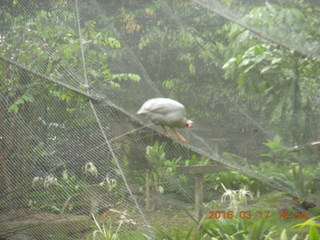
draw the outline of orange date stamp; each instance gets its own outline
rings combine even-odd
[[[307,211],[295,211],[295,213],[291,213],[291,212],[285,210],[281,211],[277,211],[273,212],[268,210],[260,211],[240,211],[236,212],[232,211],[225,211],[215,210],[217,211],[210,210],[209,213],[209,219],[218,219],[222,218],[227,219],[231,219],[235,218],[242,219],[266,219],[270,217],[271,215],[276,214],[277,217],[281,219],[287,219],[291,218],[300,219],[308,219]]]

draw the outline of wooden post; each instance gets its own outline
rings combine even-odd
[[[221,165],[192,165],[190,166],[185,166],[177,167],[177,173],[192,175],[195,177],[195,215],[196,219],[200,221],[202,219],[203,215],[203,197],[204,179],[204,174],[208,174],[216,172],[225,170],[225,167]]]
[[[151,206],[150,201],[150,186],[149,179],[150,181],[149,174],[149,169],[146,169],[146,204],[145,208],[146,206],[146,211],[150,211],[151,209],[150,204]]]
[[[196,219],[200,221],[202,219],[203,215],[203,178],[203,174],[200,173],[195,175],[195,211]]]
[[[219,144],[224,142],[227,140],[223,138],[213,138],[209,140],[212,141],[214,143],[214,147],[215,153],[219,154]]]

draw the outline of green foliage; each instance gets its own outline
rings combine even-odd
[[[284,163],[288,163],[294,159],[294,158],[293,154],[288,151],[289,150],[284,149],[283,144],[282,138],[280,136],[276,135],[273,140],[269,140],[265,143],[264,143],[269,149],[269,153],[261,154],[261,156],[269,157],[270,158],[276,161],[276,164]]]
[[[239,206],[248,204],[247,203],[247,200],[250,196],[251,200],[253,200],[253,196],[250,191],[245,189],[245,188],[238,190],[236,190],[226,189],[223,183],[221,183],[222,186],[225,192],[224,193],[221,198],[221,202],[224,203],[228,202],[229,204],[228,209],[230,209],[235,214],[238,212]]]
[[[316,216],[316,217],[311,218],[304,222],[299,224],[297,224],[293,226],[294,228],[298,227],[302,228],[308,226],[311,228],[312,227],[316,228],[320,228],[320,223],[316,221],[315,220],[319,218],[320,218],[320,216]]]
[[[293,153],[283,148],[281,138],[276,136],[273,141],[269,140],[265,145],[269,147],[269,152],[261,155],[271,158],[273,161],[259,161],[259,163],[251,164],[246,160],[234,154],[224,153],[226,159],[240,163],[254,172],[263,174],[278,182],[288,187],[299,196],[303,199],[313,192],[314,189],[317,189],[317,172],[318,164],[311,163],[307,165],[303,165],[299,162],[297,162],[297,156]],[[220,183],[223,183],[227,188],[232,189],[246,188],[258,195],[258,196],[269,191],[272,188],[265,183],[255,178],[246,175],[239,171],[232,169],[228,169],[228,171],[224,171],[217,173],[205,175],[205,179],[206,183],[209,183],[213,191],[221,188]],[[306,182],[305,179],[309,179]]]
[[[92,216],[94,220],[96,230],[93,231],[93,240],[99,239],[112,240],[120,240],[119,232],[123,223],[121,220],[116,228],[113,226],[111,221],[109,222],[107,227],[103,224],[98,223],[98,222],[93,214]]]
[[[208,233],[216,239],[244,240],[271,239],[270,235],[272,234],[274,226],[273,227],[273,222],[268,219],[264,218],[257,221],[253,221],[250,219],[243,218],[245,219],[226,219],[222,218],[214,222],[207,220],[202,222],[203,231]]]
[[[242,188],[249,189],[258,196],[263,193],[267,192],[271,189],[268,185],[257,179],[244,174],[241,172],[231,168],[227,168],[227,170],[212,174],[205,175],[205,179],[211,182],[210,187],[214,192],[218,189],[223,190],[221,187],[221,183],[223,183],[227,189],[240,189]],[[244,166],[247,168],[255,167],[248,163],[248,160],[242,157],[235,154],[227,153],[223,153],[223,156],[230,161],[235,162]],[[263,172],[264,166],[259,167],[253,171],[259,171]]]
[[[216,191],[218,189],[222,190],[220,183],[222,183],[229,189],[236,189],[243,188],[245,187],[250,189],[254,192],[256,193],[261,191],[263,192],[266,187],[258,180],[245,175],[241,172],[230,169],[229,170],[220,172],[214,174],[206,175],[205,179],[208,183],[212,181],[213,182],[209,185],[211,190],[212,187],[212,191]]]
[[[309,92],[318,85],[314,79],[319,79],[319,76],[313,74],[319,64],[319,59],[301,57],[301,55],[295,52],[269,44],[262,42],[258,42],[249,31],[242,28],[236,24],[232,24],[229,34],[230,42],[230,57],[223,66],[225,70],[225,77],[234,80],[238,85],[238,98],[244,100],[255,101],[255,104],[260,104],[262,110],[271,127],[274,127],[291,141],[296,142],[305,141],[306,134],[309,133],[308,125],[310,118],[314,118],[316,114],[311,114],[312,103],[309,98]],[[243,21],[250,26],[255,27],[272,39],[278,39],[280,43],[285,38],[287,44],[291,44],[297,47],[297,44],[307,44],[307,40],[310,36],[305,27],[306,22],[304,14],[296,9],[285,9],[272,5],[267,5],[269,6],[256,8],[244,17]],[[282,26],[290,28],[293,31],[300,31],[294,38],[288,38],[284,35],[288,33],[282,29]],[[304,134],[289,134],[281,129],[291,129]]]
[[[280,240],[288,240],[286,229],[282,229],[284,230],[282,231],[280,236]],[[296,234],[290,239],[293,240],[297,240],[298,234]],[[306,237],[305,240],[307,240],[308,237]]]
[[[92,215],[93,221],[94,219],[93,232],[85,239],[96,240],[120,240],[124,239],[129,240],[137,240],[148,239],[147,236],[137,229],[133,228],[137,223],[132,219],[129,218],[125,212],[121,212],[117,210],[110,209],[110,214],[115,214],[119,216],[114,216],[108,217],[107,221],[103,223],[99,222],[94,215]]]
[[[129,79],[136,82],[139,82],[141,78],[140,77],[139,75],[133,74],[127,74],[121,73],[123,74],[115,74],[113,75],[113,79],[118,79],[119,81],[123,80],[127,80]]]
[[[171,173],[175,173],[177,167],[180,166],[179,162],[180,162],[182,158],[176,158],[171,160],[167,160],[164,162],[164,166],[166,170],[167,173],[168,171],[169,175]]]
[[[262,163],[255,169],[259,172],[261,172],[271,177],[271,178],[281,182],[288,186],[298,194],[298,196],[305,197],[309,195],[315,187],[315,182],[313,181],[317,178],[317,174],[315,170],[315,165],[311,163],[307,165],[300,162],[302,160],[298,161],[302,156],[295,155],[298,154],[288,150],[283,147],[282,139],[277,135],[273,140],[269,140],[265,145],[269,148],[269,153],[261,154],[262,156],[266,156],[271,158],[275,163],[266,162]],[[305,181],[306,178],[309,181]]]
[[[52,173],[44,178],[39,177],[35,177],[32,184],[33,190],[29,197],[28,203],[30,207],[41,209],[44,211],[63,214],[70,214],[80,210],[79,208],[85,211],[89,211],[89,203],[86,209],[83,203],[87,201],[91,201],[93,194],[96,196],[107,193],[112,193],[113,199],[116,202],[124,196],[118,190],[118,183],[107,175],[101,183],[97,184],[92,184],[85,180],[90,175],[97,178],[97,171],[93,164],[88,163],[85,167],[85,176],[79,177],[70,174],[67,169],[66,169],[61,172],[61,176],[55,177]]]
[[[163,231],[158,229],[157,232],[157,238],[163,240],[191,240],[193,235],[194,229],[195,228],[191,227],[186,231],[177,231],[171,234],[166,231]],[[208,240],[211,238],[197,236],[201,238],[197,238],[197,239],[202,240]]]
[[[146,157],[151,167],[150,170],[152,182],[155,186],[158,192],[163,193],[164,191],[164,187],[162,184],[162,180],[165,176],[164,167],[164,165],[167,160],[166,161],[165,150],[165,143],[160,144],[158,143],[160,142],[156,141],[153,146],[147,146],[146,151]]]
[[[45,143],[41,143],[37,145],[33,148],[33,151],[31,155],[30,156],[33,162],[33,163],[37,163],[42,157],[47,157],[49,154],[47,147],[43,144]]]
[[[153,146],[147,146],[146,151],[146,157],[151,166],[151,169],[157,170],[164,165],[165,160],[166,162],[165,153],[165,143],[160,144],[158,141],[156,141]]]
[[[9,2],[0,5],[0,15],[7,18],[0,21],[6,25],[1,30],[0,53],[4,56],[39,73],[60,81],[66,85],[84,90],[84,71],[82,59],[80,46],[84,48],[87,74],[90,84],[99,84],[108,89],[118,87],[128,81],[138,82],[141,78],[136,74],[109,67],[112,58],[122,59],[121,43],[107,27],[98,26],[96,17],[93,21],[81,18],[82,39],[80,40],[76,22],[74,8],[70,8],[69,2],[64,0],[55,2],[45,1],[45,7],[41,2],[25,11],[20,7],[24,4],[19,4],[8,11]],[[1,82],[0,87],[3,112],[5,120],[4,126],[12,126],[6,133],[6,138],[13,140],[7,144],[16,147],[8,147],[5,158],[10,169],[21,165],[22,171],[18,171],[10,183],[3,184],[5,188],[17,187],[31,181],[32,171],[40,166],[45,166],[44,172],[55,168],[61,163],[59,157],[50,158],[55,153],[70,149],[79,135],[91,137],[96,139],[92,131],[93,116],[85,98],[78,94],[60,85],[51,83],[25,70],[1,60],[0,65],[0,74]],[[62,211],[63,205],[68,197],[77,194],[89,184],[78,176],[65,176],[58,179],[51,175],[47,180],[47,185],[42,184],[28,195],[28,191],[23,192],[25,199],[21,199],[20,204],[29,202],[29,206],[35,207],[56,213]],[[74,204],[68,204],[67,212],[73,212]],[[70,159],[63,159],[67,164],[66,169],[69,168]],[[15,197],[20,198],[20,191]],[[21,138],[28,139],[22,143]],[[113,197],[118,198],[117,193]],[[15,130],[18,125],[19,131]],[[49,157],[51,161],[46,161]],[[26,179],[21,179],[22,175]]]
[[[8,108],[8,112],[18,112],[19,108],[19,105],[24,104],[28,102],[30,103],[34,102],[34,97],[32,95],[25,93],[25,94],[21,96]]]
[[[269,4],[259,7],[253,9],[241,19],[242,23],[248,27],[255,30],[257,35],[261,34],[263,38],[270,39],[277,42],[285,44],[295,50],[301,50],[313,55],[315,53],[311,51],[317,51],[319,46],[317,42],[312,43],[312,35],[314,34],[313,27],[309,26],[307,18],[311,17],[303,13],[303,7],[299,9],[282,7],[274,4]],[[248,43],[249,37],[252,41],[252,36],[250,32],[237,25],[233,24],[232,29],[230,33],[231,37],[236,37],[240,44],[240,48]],[[238,46],[233,45],[236,50]]]
[[[78,76],[83,76],[83,70],[77,66],[82,66],[82,60],[80,56],[80,41],[78,34],[74,28],[67,24],[69,22],[74,22],[74,12],[68,9],[54,8],[49,11],[43,10],[36,12],[34,16],[22,16],[10,18],[14,25],[13,30],[8,33],[4,41],[0,46],[0,52],[18,52],[19,57],[18,62],[24,65],[29,66],[36,71],[57,79],[64,78],[66,83],[72,85],[75,80],[81,83],[81,79],[73,79],[69,76],[63,76],[60,72],[67,71],[71,71],[76,72]],[[93,79],[91,83],[102,81],[107,81],[110,87],[119,87],[121,80],[129,80],[137,82],[140,80],[140,76],[132,73],[119,73],[115,74],[111,73],[110,68],[107,64],[108,60],[113,56],[106,55],[106,49],[111,49],[115,51],[121,47],[120,42],[112,35],[108,29],[97,29],[96,22],[92,20],[84,22],[82,43],[86,50],[87,57],[86,62],[88,66],[92,64],[99,64],[98,68],[102,69],[102,71],[97,71],[90,68],[87,70],[88,79]],[[8,110],[10,112],[18,112],[19,107],[27,103],[35,103],[38,96],[56,97],[69,103],[72,101],[81,102],[81,98],[73,92],[57,86],[45,83],[39,87],[40,79],[35,79],[32,75],[25,77],[29,73],[22,71],[14,71],[6,73],[1,85],[2,90],[9,90],[10,97],[15,97]]]
[[[318,216],[319,217],[314,217],[309,219],[306,221],[305,222],[294,225],[293,228],[295,228],[300,227],[301,229],[307,226],[308,227],[309,225],[309,234],[303,239],[308,240],[316,240],[320,239],[320,234],[319,236],[318,228],[320,228],[320,224],[314,220],[320,217]],[[282,229],[284,230],[281,233],[280,240],[288,240],[287,234],[286,233],[286,229]],[[291,240],[297,240],[298,238],[298,234],[295,234],[292,238]]]
[[[320,236],[318,230],[313,226],[311,226],[309,232],[309,240],[316,240],[320,239]]]
[[[37,71],[78,87],[83,75],[82,60],[80,56],[80,44],[84,47],[86,55],[87,72],[90,83],[105,86],[108,90],[121,87],[129,81],[138,82],[142,79],[138,74],[124,72],[126,62],[122,58],[121,43],[110,30],[104,27],[110,22],[123,25],[119,36],[136,40],[136,51],[143,66],[148,66],[150,77],[167,91],[166,95],[184,100],[189,103],[189,111],[201,117],[215,121],[220,119],[234,128],[243,123],[241,117],[229,118],[220,113],[212,111],[214,104],[220,104],[230,112],[236,110],[228,107],[224,97],[229,97],[242,103],[253,103],[262,114],[258,120],[263,123],[268,123],[267,129],[274,129],[279,135],[265,144],[270,150],[262,156],[274,162],[260,162],[252,165],[245,159],[238,156],[228,156],[259,173],[260,172],[297,190],[302,195],[310,193],[312,188],[312,180],[316,178],[318,165],[303,166],[297,163],[293,155],[281,146],[283,139],[296,144],[305,140],[310,126],[309,121],[317,122],[319,117],[319,59],[303,56],[296,52],[255,39],[251,33],[235,24],[225,25],[225,21],[216,18],[215,14],[200,9],[191,1],[166,1],[170,9],[177,10],[171,19],[160,1],[148,2],[148,8],[142,9],[135,1],[109,2],[116,5],[133,6],[130,10],[115,11],[114,18],[101,21],[97,18],[89,21],[82,19],[82,41],[73,24],[58,24],[62,22],[74,23],[74,9],[57,7],[59,3],[66,7],[66,0],[51,4],[46,9],[27,16],[12,17],[9,12],[1,11],[4,21],[9,22],[13,27],[1,41],[0,50],[3,54],[14,53],[13,58]],[[0,88],[6,96],[9,104],[7,108],[10,114],[30,112],[28,106],[36,109],[34,119],[39,119],[34,123],[43,137],[40,143],[32,146],[32,164],[38,164],[41,158],[73,139],[71,131],[79,131],[79,126],[84,129],[89,129],[92,122],[89,116],[85,117],[86,101],[73,92],[47,83],[27,73],[1,62],[1,81]],[[308,54],[317,49],[318,43],[310,44],[318,35],[319,19],[315,9],[305,8],[301,10],[267,4],[251,11],[240,21],[250,27],[256,29],[281,43],[286,42],[296,50],[300,48]],[[147,147],[146,154],[152,173],[154,183],[159,184],[160,193],[166,191],[164,182],[173,180],[179,183],[176,190],[178,195],[180,186],[193,186],[193,179],[188,176],[176,173],[176,167],[183,165],[203,165],[210,164],[210,159],[202,159],[193,154],[189,159],[177,158],[168,161],[164,145],[157,142],[152,146]],[[215,235],[211,236],[207,232],[189,228],[186,232],[173,235],[163,233],[163,239],[215,239],[259,239],[272,230],[267,223],[260,221],[253,224],[243,221],[234,221],[224,220],[215,225],[209,222],[207,227]],[[49,184],[33,191],[29,205],[59,213],[69,195],[77,194],[87,187],[87,183],[65,170],[57,181],[52,175],[48,180]],[[230,190],[246,187],[256,193],[268,191],[270,188],[260,181],[232,169],[228,171],[205,175],[205,184],[216,190],[222,181]],[[59,130],[52,130],[52,122],[60,126],[64,123],[67,127],[56,141],[51,140]],[[97,228],[104,238],[113,238],[116,229],[110,229],[111,234],[107,233],[107,229],[97,224]],[[293,37],[286,37],[287,27],[298,33]],[[234,6],[238,1],[226,0],[222,2],[228,6]],[[316,237],[315,227],[311,226],[309,235]],[[14,6],[21,6],[20,1],[11,1]],[[69,204],[68,212],[73,212],[74,205]],[[111,192],[116,187],[108,185]],[[301,178],[311,180],[304,183]],[[73,79],[74,75],[81,79]],[[300,4],[304,1],[294,1]],[[200,102],[202,107],[196,106]]]
[[[199,156],[198,156],[194,154],[192,154],[190,159],[186,159],[184,163],[185,166],[196,165],[208,165],[213,162],[212,161],[212,160],[208,158],[203,157],[199,159]]]
[[[61,175],[61,177],[57,178],[47,176],[43,181],[40,179],[34,179],[34,190],[30,196],[29,202],[29,206],[37,208],[56,213],[61,213],[64,205],[68,197],[76,194],[85,189],[86,185],[84,181],[79,180],[76,176],[70,176],[67,170],[64,170]],[[75,204],[69,204],[67,209],[66,209],[68,213],[71,213],[74,209]]]
[[[199,227],[190,226],[187,228],[171,233],[159,230],[157,234],[158,239],[172,240],[176,240],[180,239],[189,240],[197,239],[202,240],[216,240],[220,239],[237,240],[277,240],[275,239],[284,240],[296,240],[301,239],[308,240],[319,239],[319,234],[315,226],[316,225],[311,222],[318,217],[307,220],[305,226],[310,225],[309,234],[306,235],[298,233],[294,234],[295,233],[288,234],[286,229],[276,229],[277,221],[273,218],[263,218],[258,220],[242,218],[235,218],[229,219],[225,218],[221,218],[214,220],[202,220]],[[295,226],[293,227],[304,226],[304,222]],[[288,236],[293,235],[292,238]]]

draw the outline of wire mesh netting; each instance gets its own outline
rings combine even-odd
[[[0,3],[1,26],[0,31],[0,195],[0,239],[275,239],[288,233],[284,230],[320,214],[319,205],[319,155],[320,51],[320,7],[317,1],[192,0],[127,1],[111,0],[71,1],[5,0]],[[194,128],[169,129],[164,133],[159,120],[152,121],[136,113],[144,102],[153,98],[175,99],[184,105],[187,117],[194,121]],[[301,239],[317,235],[317,221],[310,229],[298,233]],[[162,111],[169,112],[173,109],[168,104]],[[297,233],[289,229],[288,238]]]

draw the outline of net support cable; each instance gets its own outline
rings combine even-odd
[[[45,80],[51,83],[53,83],[67,89],[72,91],[85,97],[95,102],[101,102],[103,99],[101,97],[95,96],[92,95],[79,89],[69,85],[54,78],[48,76],[44,74],[38,72],[19,63],[4,56],[1,56],[0,54],[0,59],[1,59],[6,62],[19,68],[25,70],[25,71],[44,79]]]
[[[134,198],[131,191],[115,155],[114,151],[112,149],[110,142],[104,132],[94,107],[93,102],[102,102],[108,106],[117,110],[121,112],[125,115],[129,117],[136,122],[143,125],[143,123],[140,119],[121,107],[117,105],[111,101],[104,98],[98,96],[94,96],[88,92],[83,91],[69,85],[58,80],[48,76],[40,73],[17,62],[11,59],[4,56],[0,56],[0,59],[12,65],[24,70],[37,76],[51,83],[53,83],[70,90],[75,92],[89,99],[91,107],[105,141],[105,143],[109,148],[113,158],[115,159],[130,195]],[[236,169],[246,174],[263,181],[265,183],[273,187],[283,191],[283,190],[295,196],[298,195],[290,189],[274,181],[268,177],[263,175],[259,174],[259,176],[251,170],[238,165],[238,164],[231,163],[216,153],[209,153],[203,150],[186,143],[178,142],[183,146],[199,154],[207,157],[222,164]],[[252,29],[238,22],[225,14],[218,11],[211,6],[208,6],[198,0],[193,0],[193,2],[197,3],[213,11],[223,17],[226,18],[252,32],[263,39],[269,41],[268,38],[259,33]],[[88,84],[86,69],[85,58],[82,43],[80,40],[83,62],[85,83]],[[78,4],[78,0],[75,0],[76,3],[79,33],[81,39],[81,34]],[[144,219],[144,216],[137,202],[135,201],[139,211],[141,211],[141,215]],[[270,39],[272,43],[280,44],[279,43]],[[290,47],[282,44],[281,45],[290,49]],[[306,53],[299,52],[304,55]],[[145,126],[149,128],[151,126]],[[135,129],[136,132],[139,129]],[[191,135],[195,136],[194,134]]]
[[[100,120],[98,116],[94,106],[91,100],[89,100],[92,111],[97,122],[102,135],[109,150],[113,159],[114,159],[120,174],[132,200],[133,200],[138,211],[141,216],[144,223],[147,227],[149,231],[149,233],[152,233],[151,227],[148,223],[137,201],[137,200],[133,194],[120,165],[118,159],[115,154],[108,138],[106,135]],[[83,66],[84,74],[85,84],[88,84],[87,74],[86,67],[85,56],[82,39],[81,28],[80,18],[79,13],[78,0],[75,0],[76,14],[77,20],[78,32],[80,40],[80,47]]]
[[[231,163],[216,153],[210,153],[194,146],[184,143],[180,143],[187,148],[201,155],[209,158],[222,164],[240,171],[241,172],[257,179],[279,190],[284,191],[293,195],[300,198],[306,196],[298,196],[298,194],[288,187],[271,179],[266,175],[256,173],[252,170],[239,165],[235,163]],[[222,11],[215,10],[223,7],[218,3],[212,3],[212,6],[208,6],[200,0],[191,0],[196,3],[203,6],[221,16],[233,22],[250,31],[258,37],[263,40],[268,41],[273,44],[281,45],[282,44],[273,40],[251,28],[235,20]],[[246,112],[244,110],[240,110],[240,113],[256,126],[269,138],[273,138],[273,134],[267,131]],[[174,14],[173,13],[168,5],[165,1],[160,3],[165,12],[168,12],[179,26],[185,29],[183,24],[179,17]],[[192,133],[190,134],[203,144],[209,149],[211,148],[202,138]],[[238,109],[242,109],[234,101],[230,100]],[[291,49],[291,47],[286,45],[282,46],[286,48]],[[290,149],[282,144],[283,149]],[[299,53],[305,56],[305,53],[301,52]],[[201,48],[203,46],[199,45],[197,46]],[[301,160],[296,157],[296,160]],[[237,18],[240,19],[239,15]]]
[[[274,40],[262,33],[242,23],[238,20],[235,20],[240,19],[240,15],[235,17],[237,18],[235,19],[231,17],[226,13],[226,11],[223,12],[216,9],[222,9],[222,8],[221,4],[216,1],[212,0],[211,0],[209,4],[207,0],[191,0],[195,3],[202,6],[224,18],[236,24],[249,31],[255,36],[261,40],[275,45],[278,46],[289,49],[289,50],[293,50],[303,56],[314,57],[318,57],[318,56],[315,51],[309,52],[307,53],[296,48],[294,48],[285,43]],[[231,14],[235,15],[235,12]]]
[[[117,105],[111,101],[100,97],[95,97],[88,93],[73,87],[60,81],[53,78],[47,76],[31,69],[21,64],[7,58],[8,57],[0,56],[0,60],[1,59],[15,66],[42,78],[50,82],[61,86],[77,93],[88,98],[93,106],[92,101],[97,102],[102,102],[108,106],[119,111],[140,125],[144,125],[143,122],[136,117],[132,114],[121,107]],[[267,184],[280,190],[292,194],[293,196],[302,197],[296,195],[298,194],[286,187],[280,184],[261,174],[255,174],[251,171],[239,165],[232,163],[232,164],[228,161],[222,157],[217,154],[218,153],[211,154],[198,148],[186,143],[178,142],[180,144],[189,149],[203,156],[205,156],[226,166],[231,167],[262,181]],[[153,129],[149,124],[144,127]],[[106,145],[111,147],[110,143],[106,141]],[[200,139],[195,134],[191,134],[198,139]],[[105,137],[106,137],[102,127],[101,129]],[[203,143],[207,145],[201,138]]]

